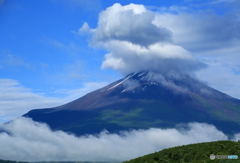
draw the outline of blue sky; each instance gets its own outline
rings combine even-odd
[[[193,65],[193,72],[198,78],[214,88],[240,99],[240,39],[240,23],[239,0],[201,0],[169,1],[165,0],[155,1],[131,1],[127,0],[119,1],[111,0],[107,1],[99,0],[86,1],[80,0],[40,0],[34,1],[0,0],[0,121],[4,122],[20,116],[31,109],[51,107],[60,105],[78,98],[87,93],[119,79],[129,72],[140,69],[134,62],[136,58],[132,55],[132,51],[136,51],[140,54],[146,54],[136,50],[139,46],[146,45],[149,40],[151,44],[149,58],[154,60],[154,50],[168,50],[160,57],[168,57],[171,53],[177,64],[179,58],[189,57],[206,64],[207,68],[200,69]],[[145,42],[134,42],[134,38],[139,36],[133,33],[138,30],[153,29],[157,28],[163,30],[159,37],[168,36],[170,40],[159,39],[155,42],[149,38],[144,38]],[[143,5],[133,6],[130,10],[134,11],[140,8],[141,12],[136,17],[132,14],[121,20],[120,25],[116,26],[116,20],[121,17],[120,13],[129,14],[127,7],[131,3]],[[152,44],[166,41],[168,46],[164,49],[159,49]],[[153,65],[160,66],[164,69],[171,69],[174,65],[167,66],[161,61]],[[186,62],[180,66],[188,70],[191,64],[198,65],[198,62]],[[123,31],[123,37],[115,37],[114,31]],[[133,26],[135,18],[142,22],[139,27]],[[173,49],[179,50],[179,54],[172,54]],[[124,26],[132,29],[127,32],[123,30]],[[115,9],[119,9],[119,13],[111,15]],[[112,25],[108,31],[104,23]],[[146,65],[148,63],[140,59],[139,63]],[[121,64],[116,60],[116,56],[122,60]],[[116,47],[116,42],[120,44],[122,48]],[[143,31],[151,34],[152,31]],[[125,55],[119,53],[125,51]],[[100,13],[105,14],[102,18]]]

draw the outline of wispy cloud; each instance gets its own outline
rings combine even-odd
[[[184,0],[184,2],[198,3],[202,4],[200,3],[207,4],[216,4],[218,3],[229,2],[227,3],[231,2],[238,1],[236,0]]]
[[[227,140],[228,138],[225,134],[218,130],[212,125],[201,123],[187,123],[188,129],[174,128],[168,129],[162,129],[154,128],[146,130],[141,130],[123,131],[121,135],[108,133],[105,130],[98,135],[89,135],[78,137],[66,133],[61,131],[53,131],[45,124],[38,123],[26,118],[19,118],[5,125],[1,125],[0,128],[6,131],[10,134],[0,133],[0,158],[8,160],[27,161],[122,161],[127,160],[161,150],[165,148],[195,143],[222,140]],[[233,138],[235,141],[240,138],[240,134],[236,134]]]
[[[43,94],[43,90],[38,91],[27,88],[21,85],[18,81],[10,79],[0,79],[0,119],[5,122],[18,117],[26,113],[30,110],[34,109],[47,108],[58,106],[74,100],[88,93],[106,85],[106,82],[89,82],[83,83],[82,87],[76,89],[54,90],[45,90]]]
[[[210,3],[214,4],[226,2],[228,3],[231,2],[229,3],[233,2],[238,1],[236,0],[212,0],[212,2]]]
[[[84,10],[91,11],[95,10],[98,11],[100,10],[102,6],[101,5],[101,1],[99,0],[93,0],[89,1],[81,0],[70,0],[70,3],[72,3],[72,5],[82,8]]]
[[[5,121],[10,120],[12,119],[20,116],[32,109],[48,107],[52,107],[58,105],[63,104],[60,99],[54,98],[50,98],[46,97],[43,95],[38,93],[34,93],[33,91],[22,86],[20,84],[18,81],[10,79],[0,79],[0,106],[1,104],[0,113],[0,117]]]
[[[192,6],[193,11],[200,10],[208,12],[211,11],[215,12],[216,11],[221,14],[224,14],[224,12],[231,12],[239,10],[240,2],[239,0],[185,0],[183,4],[189,6],[189,8],[190,10]]]
[[[102,7],[101,1],[99,0],[93,0],[89,1],[81,0],[67,0],[69,1],[61,0],[53,0],[51,1],[57,4],[61,4],[65,6],[66,7],[67,7],[73,11],[74,11],[80,8],[81,10],[89,12],[97,12],[101,11]]]
[[[0,62],[0,66],[1,64],[3,68],[6,67],[22,67],[33,70],[34,68],[34,66],[33,66],[23,58],[17,55],[11,53],[11,52],[7,50],[4,50],[0,51],[1,56],[0,59],[1,59]]]
[[[51,46],[59,50],[63,53],[74,56],[80,55],[79,54],[81,51],[81,47],[74,43],[75,42],[71,42],[67,44],[66,44],[54,39],[46,38],[45,37],[44,42],[45,42]]]
[[[202,70],[196,73],[198,78],[204,81],[207,81],[207,84],[212,87],[218,90],[222,90],[223,92],[236,98],[240,99],[240,93],[238,89],[235,88],[240,88],[240,83],[235,81],[240,81],[240,68],[238,65],[235,69],[235,66],[224,64],[223,63],[216,60],[206,60],[208,61],[204,61],[209,65],[208,69],[204,70]],[[220,73],[215,73],[217,72],[222,72]]]
[[[2,6],[5,0],[0,0],[0,8]]]

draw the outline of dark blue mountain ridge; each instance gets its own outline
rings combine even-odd
[[[62,130],[67,132],[71,132],[77,135],[92,134],[96,134],[105,129],[111,132],[118,132],[122,130],[157,128],[174,128],[178,123],[199,122],[213,124],[218,129],[229,135],[240,132],[240,100],[227,95],[208,86],[197,79],[189,75],[176,73],[171,73],[163,74],[151,71],[144,71],[136,73],[132,73],[121,79],[93,92],[89,93],[82,97],[64,105],[52,108],[38,109],[32,110],[22,116],[31,118],[35,121],[47,123],[53,130]]]

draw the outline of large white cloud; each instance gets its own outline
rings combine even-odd
[[[131,72],[145,70],[166,71],[179,70],[186,73],[195,72],[199,78],[211,84],[211,86],[240,99],[236,88],[230,88],[233,79],[238,79],[240,74],[239,66],[240,54],[240,24],[239,17],[240,19],[239,1],[235,0],[232,1],[184,1],[189,6],[175,6],[155,8],[154,12],[142,5],[137,5],[133,4],[122,6],[119,4],[115,4],[100,13],[97,28],[91,29],[86,22],[79,31],[82,32],[89,32],[92,36],[91,45],[105,48],[109,53],[105,55],[104,60],[102,64],[102,68],[111,68],[120,72],[125,75]],[[221,70],[228,66],[229,74],[224,74],[227,72],[222,72],[216,69],[213,71],[211,64],[209,68],[201,69],[203,67],[207,67],[202,63],[210,64],[204,60],[215,60],[221,64]],[[224,80],[218,81],[216,85],[212,82],[214,77],[219,79],[226,75],[230,77],[229,80]],[[226,85],[230,87],[223,89],[218,85]],[[161,31],[162,35],[157,34],[157,31]],[[195,70],[201,70],[200,74]],[[213,72],[215,75],[208,75]],[[235,74],[230,72],[237,71]],[[158,39],[154,39],[156,35]]]
[[[47,125],[35,122],[26,118],[19,118],[7,124],[0,126],[0,129],[4,129],[8,133],[0,133],[0,158],[2,159],[22,161],[122,161],[134,158],[166,148],[182,145],[194,143],[222,140],[226,140],[229,138],[221,132],[217,130],[214,126],[202,123],[191,123],[187,124],[188,129],[160,129],[154,128],[146,130],[139,130],[125,131],[120,135],[103,132],[98,135],[90,135],[79,137],[74,136],[61,131],[52,131]],[[233,140],[235,141],[240,138],[240,134],[234,136]]]
[[[194,71],[204,66],[204,64],[194,58],[189,51],[178,45],[172,43],[172,32],[167,28],[163,26],[154,24],[156,17],[155,13],[147,9],[143,5],[129,4],[131,5],[122,6],[117,3],[103,11],[99,15],[98,25],[95,29],[91,29],[86,22],[79,30],[81,32],[87,32],[92,34],[91,46],[99,46],[104,48],[111,53],[105,54],[105,59],[102,64],[102,68],[112,68],[119,71],[125,75],[132,72],[147,70],[151,70],[163,72],[174,70],[182,71],[186,72],[190,71]]]
[[[99,14],[98,27],[95,29],[93,39],[94,43],[103,42],[114,40],[126,41],[135,44],[142,46],[148,46],[152,44],[156,43],[160,41],[163,42],[167,42],[171,41],[171,31],[163,27],[159,27],[151,23],[155,17],[154,12],[147,10],[143,5],[139,5],[131,4],[124,6],[119,5],[121,4],[116,3]]]

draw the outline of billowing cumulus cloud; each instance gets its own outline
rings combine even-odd
[[[122,6],[117,3],[103,11],[99,15],[98,27],[95,30],[93,38],[93,42],[104,42],[114,40],[125,41],[142,46],[148,46],[155,43],[160,42],[167,42],[171,41],[171,31],[163,27],[158,27],[151,22],[154,20],[155,16],[154,12],[148,10],[142,5],[137,5],[133,4]]]
[[[109,133],[105,130],[98,135],[89,135],[78,137],[66,133],[61,131],[53,131],[45,124],[38,123],[26,118],[19,118],[7,124],[0,126],[0,129],[8,132],[6,133],[0,133],[0,158],[2,159],[24,161],[101,161],[122,161],[134,158],[166,148],[182,145],[194,143],[222,140],[227,140],[228,137],[211,125],[202,123],[191,123],[187,124],[187,129],[180,128],[176,129],[161,129],[153,128],[146,130],[139,130],[125,131],[120,134],[121,135]],[[240,135],[235,135],[233,139],[235,141],[240,138]]]
[[[189,51],[178,45],[175,45],[172,41],[172,31],[164,26],[154,24],[156,17],[156,13],[147,9],[142,5],[131,4],[123,6],[117,3],[103,11],[99,15],[98,25],[96,29],[91,29],[86,22],[79,30],[79,32],[84,32],[91,33],[92,35],[91,45],[95,47],[104,47],[109,53],[105,55],[105,58],[102,64],[102,68],[111,68],[121,72],[121,73],[125,75],[129,73],[145,70],[152,70],[161,72],[172,71],[176,71],[188,72],[197,70],[205,66],[204,64],[194,58]]]

